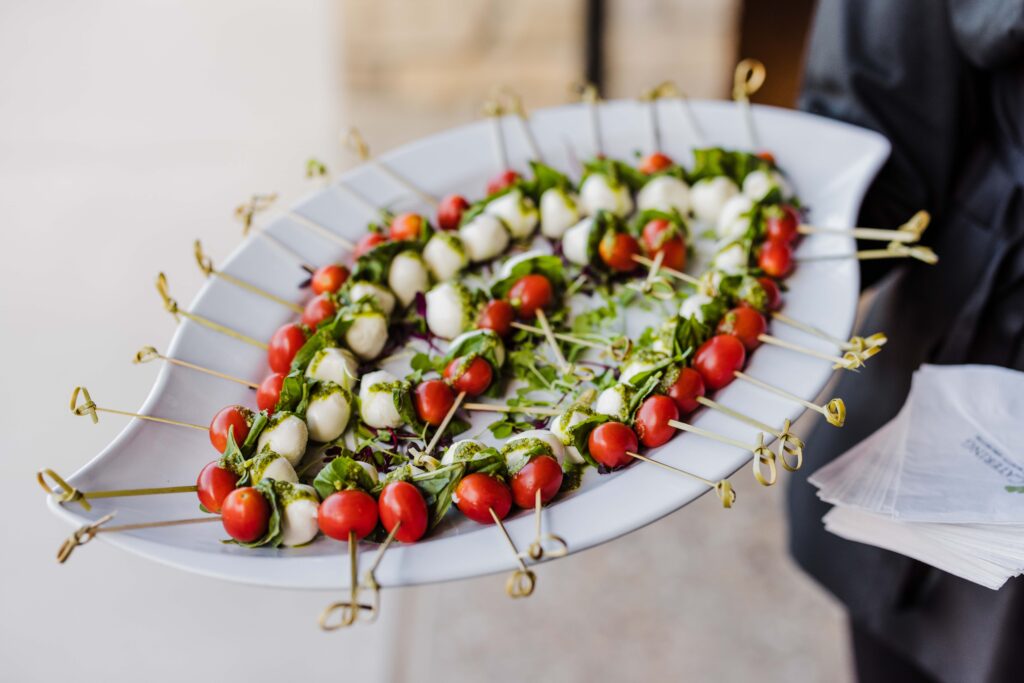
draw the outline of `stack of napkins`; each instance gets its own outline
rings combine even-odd
[[[823,518],[827,529],[841,537],[898,552],[994,590],[1008,579],[1024,572],[1024,373],[992,366],[922,366],[914,375],[911,392],[901,412],[879,431],[809,477],[821,499],[836,506]]]

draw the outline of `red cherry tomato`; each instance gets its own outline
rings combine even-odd
[[[322,322],[333,317],[337,310],[336,304],[325,293],[310,300],[305,307],[300,321],[309,328],[314,329]]]
[[[272,371],[279,373],[287,373],[296,354],[306,341],[306,332],[296,323],[287,323],[276,330],[268,345],[268,364]]]
[[[510,169],[503,172],[488,182],[487,187],[487,194],[490,195],[497,193],[513,184],[519,180],[521,176],[516,172]]]
[[[420,215],[413,213],[403,213],[394,217],[390,225],[389,235],[391,240],[397,241],[404,240],[414,240],[418,238],[422,230],[424,221]]]
[[[378,503],[380,520],[385,530],[390,533],[397,524],[401,524],[394,538],[403,543],[412,543],[417,541],[425,534],[428,524],[428,510],[423,497],[415,485],[404,481],[396,481],[388,484],[381,490]]]
[[[673,399],[668,396],[660,395],[652,395],[642,403],[637,411],[635,419],[635,429],[641,444],[651,448],[656,447],[668,442],[675,435],[676,429],[667,423],[671,420],[679,420],[679,410]]]
[[[597,426],[590,434],[588,438],[588,448],[592,456],[600,463],[609,468],[623,467],[634,459],[627,455],[627,451],[634,452],[638,449],[638,441],[636,433],[628,426],[620,422],[608,422]]]
[[[777,278],[785,278],[791,271],[793,266],[792,261],[792,251],[790,245],[784,242],[768,241],[763,244],[758,257],[758,265],[767,275]]]
[[[674,382],[668,389],[666,393],[676,403],[681,415],[687,415],[696,410],[699,405],[695,398],[705,396],[705,388],[703,379],[700,373],[692,368],[686,367],[680,369],[679,374]]]
[[[768,212],[765,219],[767,238],[770,241],[789,243],[797,238],[800,219],[799,213],[791,206],[783,205]]]
[[[379,233],[371,232],[366,235],[358,241],[353,252],[354,257],[357,259],[370,251],[375,247],[387,241],[385,237]]]
[[[456,194],[445,196],[438,205],[437,214],[437,219],[439,227],[443,230],[456,230],[461,222],[464,211],[471,205],[463,196]]]
[[[240,542],[254,542],[266,534],[270,516],[270,505],[260,491],[253,487],[243,487],[231,491],[224,499],[221,507],[222,523],[225,530],[230,537]]]
[[[272,373],[262,381],[257,390],[256,403],[259,410],[265,410],[271,413],[273,412],[280,398],[281,389],[286,375],[282,373]]]
[[[776,164],[776,160],[773,154],[769,151],[764,151],[758,152],[756,156],[761,159],[768,162],[774,166]]]
[[[467,363],[464,358],[455,358],[449,363],[444,372],[444,376],[458,392],[464,392],[469,396],[477,396],[483,393],[490,385],[493,378],[493,371],[490,364],[483,357],[477,356]]]
[[[698,350],[694,357],[693,366],[701,375],[706,386],[713,390],[718,390],[729,384],[734,379],[734,372],[741,369],[745,363],[746,352],[742,342],[736,336],[719,334],[706,341]]]
[[[636,268],[637,264],[633,259],[640,251],[639,245],[636,239],[627,233],[610,231],[600,240],[598,251],[603,262],[614,271],[621,272],[630,272]]]
[[[772,311],[779,310],[782,305],[782,297],[780,289],[777,283],[772,278],[762,276],[757,279],[759,283],[765,292],[766,296],[766,306],[767,310]]]
[[[311,287],[315,294],[336,293],[347,280],[350,273],[346,267],[336,264],[331,264],[320,267],[316,270],[312,276],[311,281]]]
[[[477,325],[478,329],[490,329],[503,338],[512,331],[512,323],[515,317],[515,309],[507,300],[491,300],[486,303],[481,311]]]
[[[237,486],[238,477],[228,469],[221,467],[217,461],[212,461],[203,468],[198,476],[196,484],[199,501],[210,512],[217,513],[221,511],[224,500]]]
[[[511,480],[511,488],[514,502],[521,508],[531,508],[535,506],[536,495],[539,490],[542,504],[548,503],[559,491],[563,478],[563,472],[561,467],[555,459],[544,454],[531,459]]]
[[[660,152],[654,152],[645,157],[638,166],[638,170],[645,174],[652,174],[665,169],[673,165],[673,160],[668,156]]]
[[[553,299],[553,293],[551,283],[545,276],[538,274],[528,274],[517,280],[508,293],[509,300],[521,318],[528,319],[534,318],[538,309],[545,308],[550,305]]]
[[[767,330],[766,318],[753,308],[749,306],[742,305],[731,310],[725,314],[719,323],[717,330],[718,334],[730,334],[739,338],[747,351],[752,351],[760,345],[759,335],[764,334]]]
[[[214,417],[209,426],[209,436],[212,444],[218,452],[223,453],[227,447],[229,430],[230,430],[236,444],[240,446],[244,442],[248,435],[253,419],[252,411],[240,405],[232,405],[221,409]]]
[[[357,540],[361,539],[373,531],[378,521],[378,504],[371,495],[359,490],[350,489],[332,493],[320,505],[318,511],[318,524],[321,531],[328,537],[342,541],[348,541],[349,532],[354,532]]]
[[[439,426],[446,416],[454,403],[455,396],[451,388],[445,381],[438,379],[431,379],[420,383],[416,388],[414,394],[414,402],[418,414],[423,421],[433,426]]]
[[[687,259],[686,245],[684,237],[672,223],[665,219],[653,219],[644,226],[642,233],[644,249],[650,258],[656,258],[658,253],[664,253],[662,264],[666,267],[678,270],[684,270]]]
[[[512,495],[508,486],[495,477],[484,473],[474,473],[468,475],[461,480],[456,488],[455,495],[457,499],[456,506],[466,517],[480,524],[490,524],[495,523],[489,510],[493,510],[499,519],[504,519],[510,511],[512,503]]]

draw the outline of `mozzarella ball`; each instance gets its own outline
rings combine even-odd
[[[379,483],[379,474],[377,468],[373,465],[367,462],[360,460],[355,460],[356,464],[363,468],[371,478],[375,484]]]
[[[491,214],[484,213],[479,215],[466,224],[459,228],[459,236],[471,261],[476,262],[481,262],[489,260],[503,253],[509,244],[509,233],[502,221]]]
[[[637,199],[638,208],[642,211],[650,209],[665,212],[677,211],[684,216],[688,214],[690,207],[690,190],[687,184],[674,176],[662,175],[654,178],[645,184],[638,194]]]
[[[785,178],[777,171],[756,170],[751,172],[744,178],[742,190],[743,194],[755,202],[762,199],[774,189],[778,188],[783,199],[789,199],[792,195],[791,188]]]
[[[269,450],[260,452],[254,459],[251,471],[252,484],[254,485],[265,479],[270,479],[282,482],[298,482],[298,477],[294,468],[287,458]]]
[[[562,240],[562,250],[565,257],[572,263],[583,266],[589,264],[590,258],[588,251],[591,231],[594,227],[595,222],[592,216],[584,219],[566,231]]]
[[[502,220],[513,238],[521,239],[531,236],[538,224],[538,211],[532,200],[524,195],[521,190],[515,189],[493,200],[486,205],[484,212]]]
[[[529,430],[510,437],[506,442],[501,452],[510,473],[518,472],[528,461],[528,456],[545,453],[555,458],[560,465],[566,460],[565,447],[561,440],[555,434],[548,430]],[[536,449],[540,445],[540,452]]]
[[[746,231],[750,224],[749,217],[742,215],[751,210],[753,203],[746,195],[739,194],[732,197],[724,203],[716,224],[716,233],[719,238],[731,240],[741,237]]]
[[[697,218],[709,226],[715,226],[722,209],[727,201],[740,191],[732,180],[724,176],[701,179],[691,187],[690,192],[691,205],[694,213]]]
[[[540,199],[540,211],[541,233],[546,237],[553,239],[558,239],[562,237],[567,229],[579,221],[580,214],[575,197],[563,189],[559,188],[550,188],[543,193]]]
[[[451,341],[448,348],[449,353],[461,345],[474,337],[481,336],[487,337],[490,341],[489,348],[493,349],[495,366],[500,368],[504,365],[506,357],[506,352],[504,344],[499,336],[493,330],[485,329],[469,330],[463,333]],[[487,355],[485,347],[480,347],[480,354],[486,358]]]
[[[565,412],[552,421],[550,426],[551,432],[564,444],[567,458],[574,463],[581,463],[585,460],[573,443],[569,431],[592,415],[594,411],[587,406],[579,405],[573,405]]]
[[[429,277],[425,263],[419,254],[410,250],[398,254],[393,258],[388,271],[388,285],[403,306],[408,306],[413,300],[418,292],[425,292],[429,285]]]
[[[599,414],[607,415],[621,422],[627,422],[629,419],[628,411],[629,389],[626,385],[618,384],[610,387],[602,391],[598,396],[594,405],[594,411]]]
[[[396,428],[403,423],[395,401],[394,392],[401,389],[401,382],[389,372],[382,370],[366,374],[361,380],[359,397],[360,401],[360,411],[363,422],[372,427],[380,429],[387,428]]]
[[[626,363],[622,368],[620,374],[620,382],[629,384],[636,377],[641,374],[653,369],[666,359],[663,354],[651,352],[640,352],[632,354]]]
[[[734,242],[718,252],[714,257],[712,261],[712,266],[717,269],[725,273],[735,273],[743,270],[748,267],[748,253],[740,244]]]
[[[358,377],[358,362],[353,354],[347,350],[336,347],[325,347],[314,355],[306,369],[305,376],[310,379],[333,382],[346,389],[351,389]]]
[[[391,291],[380,285],[370,282],[360,281],[352,284],[349,290],[349,297],[352,302],[356,302],[368,297],[376,302],[385,316],[390,316],[394,309],[396,304],[395,296]]]
[[[424,261],[436,280],[443,282],[454,278],[468,264],[469,260],[461,240],[455,235],[447,232],[439,231],[432,236],[425,246],[422,255]]]
[[[487,448],[485,444],[479,441],[471,439],[466,439],[453,442],[446,450],[440,461],[442,466],[453,464],[457,462],[472,460],[478,454]]]
[[[257,443],[257,452],[262,452],[264,448],[268,448],[284,457],[294,466],[298,465],[304,456],[308,439],[308,430],[304,421],[294,414],[286,412],[274,413],[267,425],[260,434]]]
[[[470,306],[468,290],[456,283],[446,282],[433,287],[426,295],[426,319],[427,325],[432,334],[444,339],[453,339],[470,326]]]
[[[687,297],[681,304],[678,314],[680,318],[687,320],[692,317],[696,318],[697,322],[704,323],[704,317],[703,306],[714,301],[711,297],[705,294],[698,292]]]
[[[633,200],[628,187],[624,183],[612,184],[608,177],[600,173],[596,173],[588,176],[580,188],[579,196],[581,208],[585,214],[592,215],[603,209],[621,217],[628,216],[633,210]]]
[[[329,442],[339,437],[345,430],[348,425],[351,413],[351,398],[347,391],[337,385],[328,383],[321,386],[312,396],[307,407],[306,416],[306,423],[309,436],[312,440],[320,442]]]
[[[281,497],[283,501],[283,509],[281,517],[281,544],[287,547],[293,547],[303,545],[313,540],[319,531],[318,520],[318,511],[319,505],[316,493],[312,487],[302,484],[292,484],[292,492],[286,492]]]
[[[387,318],[382,314],[371,311],[357,313],[345,334],[345,341],[347,346],[355,355],[364,360],[372,360],[380,354],[387,342],[388,336],[388,325]]]

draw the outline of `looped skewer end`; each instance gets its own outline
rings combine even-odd
[[[161,355],[155,347],[151,346],[144,346],[136,353],[132,361],[135,364],[141,364],[150,362],[161,358]]]
[[[778,436],[779,443],[778,456],[783,468],[790,472],[794,472],[800,469],[802,465],[803,457],[804,442],[798,437],[791,432],[791,424],[790,420],[786,419]],[[792,456],[792,460],[787,456]]]
[[[87,389],[82,386],[76,386],[73,390],[70,402],[70,408],[73,413],[78,416],[83,416],[88,415],[92,420],[94,424],[99,422],[96,404],[92,401],[91,397]],[[78,398],[81,393],[84,402],[78,406]]]
[[[730,509],[736,501],[736,494],[729,481],[725,479],[718,481],[714,486],[714,489],[722,504],[723,508]]]
[[[78,502],[87,511],[91,510],[91,505],[85,498],[81,491],[71,485],[53,470],[48,468],[37,472],[37,481],[47,494],[56,497],[59,503]],[[47,481],[47,476],[53,483],[57,486],[51,486]]]
[[[914,242],[918,241],[923,233],[930,224],[930,212],[921,210],[916,213],[905,223],[897,229],[914,235]]]
[[[838,427],[844,426],[846,417],[846,409],[845,404],[841,398],[832,398],[825,406],[824,416],[829,424]]]
[[[530,569],[515,569],[507,579],[505,587],[506,594],[513,599],[528,597],[533,593],[536,581],[536,575]]]
[[[767,487],[775,484],[777,479],[776,456],[764,444],[764,434],[760,433],[758,439],[758,444],[753,450],[753,455],[752,466],[755,479],[762,485]],[[764,469],[767,466],[767,477]]]
[[[205,254],[202,248],[201,241],[197,238],[194,243],[194,254],[197,265],[203,274],[208,277],[216,272],[212,258]]]
[[[169,295],[169,287],[166,276],[163,272],[159,272],[156,281],[156,288],[161,297],[165,309],[177,319],[179,308],[177,302]]]
[[[497,97],[492,97],[483,104],[481,111],[482,115],[489,118],[495,118],[503,116],[506,112],[501,100]]]
[[[305,177],[310,180],[324,180],[329,179],[330,173],[326,164],[318,159],[314,158],[311,158],[306,161]]]
[[[624,361],[628,357],[632,350],[633,346],[632,340],[626,336],[619,336],[611,340],[608,347],[609,354],[613,360],[620,362]]]
[[[867,337],[857,336],[852,336],[848,342],[850,350],[857,353],[862,353],[870,349],[879,349],[887,343],[887,336],[883,333],[876,333]],[[877,350],[870,354],[875,355]]]
[[[539,561],[545,557],[551,559],[565,556],[569,553],[567,541],[558,535],[547,533],[530,544],[526,554],[532,561]],[[553,547],[545,547],[545,543],[551,543]]]
[[[370,151],[369,147],[361,133],[355,126],[351,126],[342,136],[342,141],[344,145],[354,152],[361,161],[367,161],[370,157]]]
[[[101,526],[115,517],[113,512],[102,517],[96,521],[85,525],[78,529],[70,536],[66,539],[59,549],[57,555],[57,561],[62,564],[68,559],[76,547],[83,545],[93,539],[99,531]]]
[[[252,195],[248,201],[236,207],[234,212],[235,218],[242,222],[243,228],[243,236],[248,234],[254,222],[256,214],[266,209],[277,199],[277,193],[257,193]]]
[[[748,58],[739,62],[736,67],[734,73],[733,99],[739,101],[746,101],[762,87],[766,78],[766,69],[763,63],[756,59]]]
[[[353,625],[357,620],[361,610],[373,612],[375,606],[359,603],[354,603],[347,601],[340,601],[328,605],[322,612],[318,620],[318,624],[322,630],[330,632]],[[332,618],[335,614],[339,614],[337,620],[332,622]]]
[[[578,81],[570,84],[570,92],[578,96],[581,102],[588,104],[595,104],[600,101],[600,95],[596,85],[586,81]]]

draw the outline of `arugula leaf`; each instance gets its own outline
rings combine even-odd
[[[359,490],[369,492],[375,488],[375,484],[371,476],[363,467],[350,457],[343,455],[335,458],[322,469],[316,476],[313,485],[321,499],[325,499],[334,492],[345,490]]]

